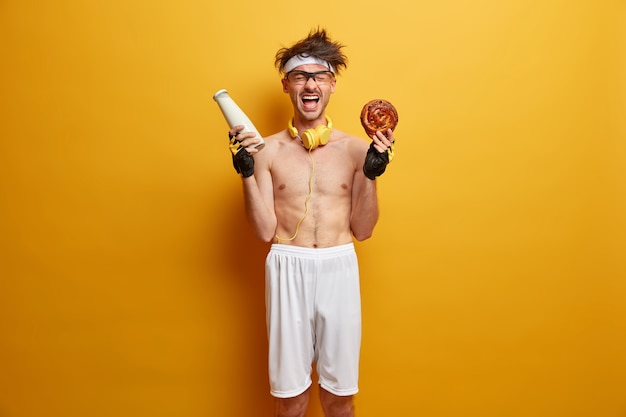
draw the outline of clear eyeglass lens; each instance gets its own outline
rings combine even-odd
[[[325,84],[329,83],[332,78],[332,73],[328,71],[323,71],[319,72],[311,73],[300,71],[292,71],[288,76],[289,81],[295,84],[305,84],[309,78],[313,78],[317,84]]]

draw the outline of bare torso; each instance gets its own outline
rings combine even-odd
[[[291,138],[286,131],[266,138],[266,147],[255,156],[255,166],[266,175],[259,175],[260,180],[265,182],[264,187],[271,187],[273,194],[273,206],[277,220],[276,235],[274,242],[314,248],[334,246],[351,242],[352,238],[350,223],[354,177],[367,148],[364,141],[334,129],[329,143],[309,151],[303,147],[299,140]]]

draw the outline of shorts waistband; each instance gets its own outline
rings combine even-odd
[[[324,258],[347,254],[355,253],[354,242],[331,247],[319,248],[313,248],[275,243],[271,245],[270,254],[280,254],[293,255],[301,257],[314,259],[317,258]]]

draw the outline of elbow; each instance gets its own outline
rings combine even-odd
[[[378,217],[377,212],[375,216],[371,217],[365,221],[355,221],[351,222],[351,229],[353,237],[358,241],[363,241],[372,237],[375,227],[377,223]]]
[[[257,235],[258,238],[264,242],[269,243],[274,239],[275,235],[272,233],[264,233],[258,232]]]
[[[359,241],[363,241],[368,239],[372,236],[373,232],[372,230],[366,230],[362,231],[353,231],[353,235],[356,240]]]
[[[267,243],[272,241],[275,236],[277,223],[271,219],[265,221],[261,221],[249,215],[248,220],[254,231],[257,238]]]
[[[274,227],[267,227],[257,228],[256,230],[256,234],[258,238],[264,242],[268,243],[272,242],[276,235],[275,225]]]

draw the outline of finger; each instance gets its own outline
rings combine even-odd
[[[391,146],[391,142],[381,131],[377,131],[376,134],[376,138],[378,141],[380,146],[383,147],[383,150],[386,150],[387,147]]]
[[[377,131],[376,134],[376,135],[383,143],[387,138],[387,137],[385,133],[381,131]]]
[[[229,130],[229,138],[231,138],[237,136],[238,134],[244,127],[243,125],[238,125],[236,126],[235,126]]]
[[[393,133],[392,129],[388,129],[387,132],[387,139],[391,142],[389,143],[393,143],[395,142],[395,138],[393,137]]]
[[[377,137],[373,142],[374,149],[375,149],[380,153],[382,153],[386,151],[386,147]]]
[[[385,140],[391,145],[395,140],[393,136],[393,131],[390,129],[388,129],[383,135]]]
[[[237,136],[237,140],[240,141],[242,147],[244,147],[249,151],[256,148],[253,146],[261,142],[260,141],[256,136],[254,133],[247,132],[243,134],[239,134],[239,136]],[[249,136],[251,135],[253,137],[243,137],[245,136]]]
[[[249,139],[254,138],[256,138],[256,133],[252,132],[238,132],[237,135],[237,140],[238,140],[242,142]]]

